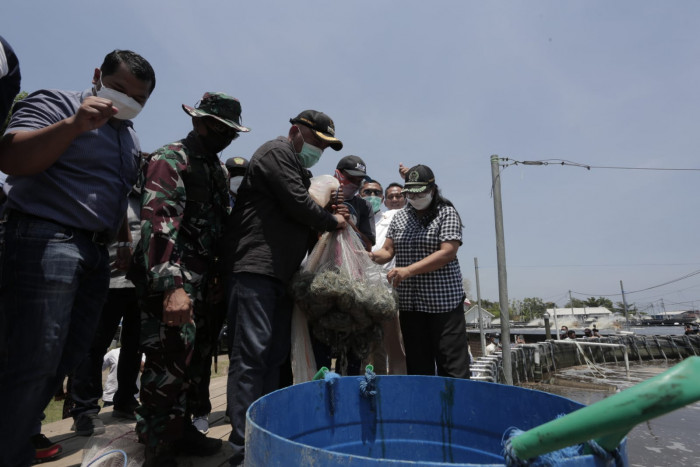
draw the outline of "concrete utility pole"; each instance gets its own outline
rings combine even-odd
[[[624,308],[626,325],[626,329],[629,330],[629,329],[628,308],[625,296],[623,284],[622,280],[620,280],[620,285]]]
[[[572,319],[574,316],[574,306],[572,297],[570,289],[569,291],[570,303],[572,315]]]
[[[513,385],[510,343],[509,306],[507,290],[507,281],[504,234],[501,198],[500,181],[499,156],[493,154],[491,158],[492,184],[494,207],[496,238],[498,271],[499,293],[499,301],[501,313],[501,338],[503,365],[505,384]]]
[[[479,276],[478,260],[475,256],[474,259],[475,271],[476,281],[477,301],[479,321],[480,338],[482,353],[484,356],[484,351],[486,346],[485,337],[483,326],[483,317],[481,305],[480,287]]]

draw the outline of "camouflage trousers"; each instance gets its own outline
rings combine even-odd
[[[208,314],[212,311],[200,301],[194,301],[194,324],[189,323],[181,326],[165,326],[162,321],[163,294],[157,294],[142,298],[139,302],[141,310],[141,349],[146,355],[144,371],[141,377],[140,406],[137,410],[136,430],[140,440],[148,446],[153,447],[161,443],[175,441],[183,437],[184,423],[190,423],[190,416],[208,414],[211,410],[208,390],[215,339],[218,335],[218,330]]]

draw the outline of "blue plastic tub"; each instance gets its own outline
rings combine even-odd
[[[344,377],[335,380],[332,386],[325,381],[315,381],[286,388],[261,397],[248,409],[246,431],[246,466],[320,466],[491,465],[503,465],[502,436],[511,427],[527,430],[584,406],[562,397],[528,389],[484,382],[425,376],[384,376],[376,378],[376,396],[371,399],[361,398],[358,377]],[[602,466],[607,464],[598,458],[588,455],[566,459],[562,464],[569,466]],[[625,442],[620,446],[622,457],[626,461]]]

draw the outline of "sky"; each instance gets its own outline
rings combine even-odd
[[[656,312],[700,307],[700,277],[698,199],[700,124],[700,3],[691,1],[439,1],[391,0],[315,1],[121,0],[117,2],[3,0],[0,32],[19,55],[24,92],[44,88],[79,90],[90,88],[93,72],[112,49],[131,49],[143,55],[154,67],[158,83],[143,112],[133,121],[145,152],[186,136],[192,125],[180,104],[194,105],[206,91],[221,91],[241,99],[244,124],[253,129],[222,152],[222,159],[237,156],[250,157],[262,143],[288,132],[290,118],[307,108],[330,114],[344,147],[340,153],[327,149],[313,174],[332,174],[340,157],[353,154],[364,158],[370,175],[385,185],[399,180],[398,165],[430,165],[443,195],[454,203],[465,225],[458,257],[464,277],[471,282],[470,296],[476,298],[475,257],[478,261],[481,298],[499,300],[491,156],[499,155],[508,294],[510,300],[538,297],[562,306],[570,299],[604,296],[619,303],[622,280],[628,303]],[[549,165],[522,165],[521,161],[546,161]]]

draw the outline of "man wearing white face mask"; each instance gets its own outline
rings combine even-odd
[[[134,117],[150,96],[156,82],[153,68],[142,56],[128,50],[115,50],[107,55],[92,77],[93,88],[80,92],[52,90],[38,90],[17,103],[6,133],[0,142],[0,170],[10,175],[3,189],[8,198],[4,218],[4,249],[0,259],[0,387],[0,435],[4,446],[0,466],[25,466],[32,462],[34,451],[29,441],[33,426],[64,376],[72,371],[89,349],[108,290],[110,272],[107,246],[121,232],[117,239],[124,242],[119,250],[117,264],[126,268],[130,254],[128,224],[123,222],[127,209],[127,195],[136,181],[140,148],[132,123],[122,117]]]

